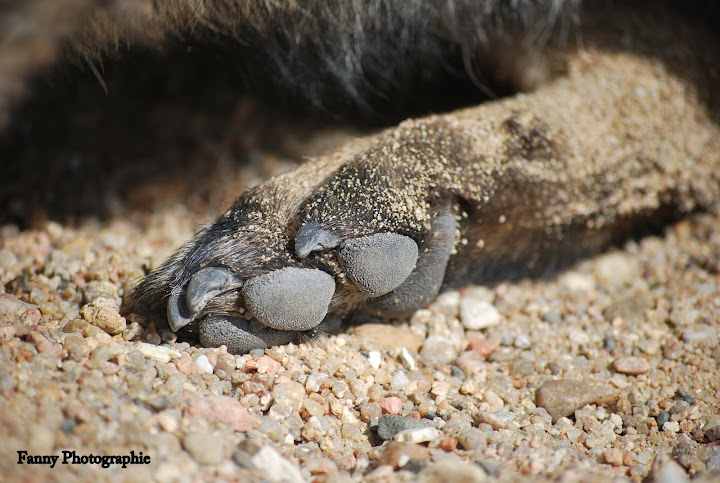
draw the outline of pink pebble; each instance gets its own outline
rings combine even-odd
[[[390,396],[381,399],[378,401],[383,413],[388,414],[397,414],[401,411],[402,407],[402,403],[401,399],[395,396]]]

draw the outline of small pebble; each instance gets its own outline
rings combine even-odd
[[[437,334],[427,338],[423,344],[420,354],[423,360],[427,363],[443,363],[448,364],[452,362],[457,358],[458,352],[451,340],[444,336]]]
[[[473,417],[476,425],[484,424],[488,424],[496,431],[505,428],[505,421],[497,416],[495,414],[483,411],[478,411]]]
[[[483,357],[486,358],[490,356],[499,349],[499,345],[497,342],[482,338],[476,338],[471,341],[468,347],[469,350],[474,352]]]
[[[459,442],[458,438],[452,437],[448,437],[443,439],[442,439],[440,443],[440,448],[444,451],[449,452],[454,451],[457,447]]]
[[[484,432],[477,428],[468,428],[461,432],[458,437],[459,444],[466,450],[484,449],[487,445],[487,437]]]
[[[167,347],[159,346],[142,342],[138,342],[132,345],[136,349],[146,358],[150,358],[162,363],[166,363],[173,359],[178,359],[182,356],[179,351]]]
[[[541,314],[541,320],[549,324],[554,325],[558,325],[562,320],[560,315],[556,312],[545,312]]]
[[[522,349],[526,349],[531,347],[532,343],[529,338],[524,335],[520,335],[515,338],[514,342],[514,346],[517,348]]]
[[[83,302],[87,304],[91,303],[100,298],[106,298],[112,300],[115,305],[119,305],[118,289],[115,285],[107,281],[97,281],[93,280],[86,283],[82,290],[83,298]]]
[[[98,327],[109,334],[114,335],[123,332],[127,327],[125,318],[118,313],[118,306],[116,301],[105,298],[98,298],[82,307],[80,312],[84,319],[90,323]]]
[[[706,462],[706,471],[720,471],[720,447],[714,447],[716,448]]]
[[[196,364],[192,359],[190,355],[184,352],[183,352],[181,356],[175,363],[177,368],[179,372],[188,376],[198,373],[198,368]]]
[[[198,374],[211,374],[215,371],[207,356],[202,354],[195,359],[195,363],[197,367]]]
[[[383,414],[397,414],[401,411],[402,407],[402,402],[400,398],[394,396],[390,396],[382,399],[378,401],[379,404],[382,410]]]
[[[408,429],[398,432],[392,439],[399,442],[404,442],[417,444],[432,441],[440,437],[442,433],[434,427],[426,427],[422,428]]]
[[[598,282],[603,285],[617,286],[621,286],[628,283],[636,277],[637,267],[637,263],[627,253],[621,252],[613,252],[600,256],[597,260],[594,266],[595,276]]]
[[[370,351],[367,355],[368,361],[370,365],[373,369],[378,369],[380,366],[382,359],[381,355],[379,352],[375,351]]]
[[[711,442],[720,441],[720,416],[712,416],[708,421],[703,427],[703,432],[705,437]]]
[[[384,440],[390,440],[403,430],[424,428],[432,426],[432,423],[427,420],[419,420],[397,415],[390,415],[386,414],[380,418],[377,431],[379,437]]]
[[[360,419],[365,422],[369,422],[372,420],[379,420],[382,415],[382,409],[379,403],[375,402],[368,402],[370,403],[363,404],[360,408]]]
[[[233,459],[240,467],[248,469],[256,469],[252,460],[252,455],[246,451],[241,449],[237,449],[233,454]]]
[[[256,367],[258,373],[263,374],[274,374],[278,372],[281,367],[281,363],[270,357],[266,355],[262,355],[262,356],[258,358]]]
[[[303,400],[305,397],[305,389],[302,384],[292,381],[288,382],[283,382],[275,385],[272,391],[273,399],[278,402],[287,401],[292,406],[295,411],[299,411],[301,408]]]
[[[669,411],[663,410],[662,409],[656,418],[657,426],[660,428],[662,428],[664,424],[670,420],[670,416],[668,412]]]
[[[306,412],[311,416],[322,416],[326,414],[325,407],[321,404],[314,400],[306,397],[303,401],[303,407]]]
[[[469,330],[478,330],[498,325],[500,322],[500,314],[496,308],[488,302],[467,297],[460,300],[460,319],[463,326]]]
[[[676,392],[676,397],[680,397],[684,401],[688,403],[689,404],[693,404],[694,402],[694,397],[683,389],[682,388],[678,388]]]
[[[252,458],[253,467],[262,469],[262,475],[265,480],[275,483],[304,483],[305,481],[298,467],[287,460],[274,448],[270,445],[265,445]]]
[[[603,385],[591,386],[580,381],[563,379],[552,381],[547,381],[540,386],[536,392],[536,402],[537,406],[545,408],[555,423],[559,418],[570,416],[577,410],[591,403],[608,403],[614,401],[617,397],[617,393],[611,386]]]
[[[405,372],[401,370],[396,373],[393,377],[390,384],[391,388],[395,391],[399,391],[403,389],[408,385],[410,381]]]
[[[605,336],[603,339],[603,349],[608,352],[610,352],[615,348],[616,344],[615,339],[609,336]]]
[[[415,360],[405,347],[402,347],[400,353],[400,360],[406,369],[412,371],[416,369],[416,365]]]
[[[644,374],[650,370],[650,364],[645,359],[638,357],[625,357],[614,360],[613,367],[619,373],[634,375]]]
[[[218,464],[224,457],[224,446],[220,436],[206,433],[192,433],[185,436],[183,442],[183,446],[198,463],[205,465]]]
[[[666,453],[659,451],[656,455],[652,463],[650,471],[642,482],[651,483],[684,483],[689,481],[686,473],[680,465],[676,462]]]
[[[711,346],[716,345],[718,340],[718,331],[715,327],[698,324],[696,324],[686,329],[682,333],[682,338],[684,342],[691,343],[704,342]]]
[[[238,432],[245,432],[251,430],[255,425],[255,420],[248,413],[248,412],[239,400],[233,397],[224,395],[212,395],[204,397],[199,397],[191,401],[188,406],[188,413],[217,423],[221,425],[229,427]]]
[[[612,448],[603,452],[603,456],[606,463],[614,467],[623,466],[623,454],[621,450],[616,448]]]
[[[386,465],[392,468],[401,468],[406,466],[411,460],[422,461],[429,459],[429,452],[427,448],[421,445],[404,443],[395,441],[389,441],[384,447],[381,455],[378,461],[379,466]]]

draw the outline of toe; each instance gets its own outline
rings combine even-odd
[[[270,346],[287,344],[297,339],[298,333],[294,331],[285,331],[266,328],[254,331],[251,323],[244,319],[222,316],[214,316],[201,321],[199,329],[200,343],[206,347],[217,347],[224,344],[230,353],[237,354],[242,354],[258,348],[266,348]]]
[[[338,254],[348,275],[363,292],[370,297],[376,297],[387,293],[400,286],[413,270],[416,264],[418,256],[418,247],[414,240],[408,237],[393,233],[379,233],[368,236],[345,241]]]
[[[255,317],[266,326],[275,329],[287,331],[303,331],[311,329],[321,323],[327,313],[328,307],[335,290],[334,277],[320,270],[288,267],[247,280],[242,290],[246,306]]]
[[[188,285],[186,299],[188,307],[194,313],[200,312],[210,300],[218,295],[227,291],[242,287],[242,281],[235,277],[233,273],[225,268],[215,267],[209,267],[198,271],[191,279]]]
[[[430,232],[421,243],[422,250],[414,270],[396,289],[382,296],[368,300],[366,310],[377,315],[388,316],[398,316],[407,315],[425,306],[436,297],[442,285],[447,264],[455,246],[455,235],[457,224],[453,210],[448,205],[432,219]]]

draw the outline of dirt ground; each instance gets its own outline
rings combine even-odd
[[[447,292],[408,319],[387,321],[358,316],[344,333],[240,356],[177,339],[161,322],[126,313],[122,298],[129,287],[223,209],[243,189],[295,165],[304,156],[316,156],[350,136],[350,132],[267,120],[250,101],[239,101],[226,111],[228,121],[220,131],[198,113],[195,130],[209,134],[207,143],[168,137],[157,151],[138,144],[136,162],[114,161],[100,169],[94,160],[112,157],[112,130],[88,131],[95,150],[58,151],[51,143],[13,151],[29,164],[45,156],[53,159],[46,165],[5,164],[1,190],[4,212],[0,242],[0,481],[306,481],[516,481],[525,480],[602,481],[617,480],[683,481],[690,477],[716,482],[720,475],[720,221],[715,214],[700,214],[669,228],[660,236],[645,238],[585,261],[549,280],[530,280]],[[126,468],[112,461],[90,456],[137,456]],[[36,457],[60,455],[53,468]],[[178,114],[158,108],[156,120]],[[139,140],[147,126],[135,126]]]

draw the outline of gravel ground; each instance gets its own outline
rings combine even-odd
[[[138,201],[176,188],[156,186],[157,194],[141,193],[109,220],[88,219],[70,226],[51,221],[35,230],[21,231],[11,224],[0,228],[0,481],[201,481],[205,480],[276,481],[517,481],[529,479],[575,481],[640,480],[650,473],[650,481],[683,481],[691,476],[713,482],[720,478],[720,231],[717,216],[704,214],[669,228],[663,237],[650,237],[586,261],[553,279],[449,291],[408,319],[387,321],[358,316],[346,333],[239,356],[178,341],[162,324],[124,312],[121,299],[130,285],[186,239],[226,203],[228,194],[263,177],[253,163],[235,171],[219,170],[212,200],[196,204],[183,195],[141,210]],[[89,455],[141,455],[150,464],[110,464],[107,469]],[[57,465],[27,464],[29,458],[59,454]],[[266,156],[275,173],[287,167],[286,161]],[[77,464],[61,464],[65,455],[74,450]],[[19,465],[20,451],[29,457]]]

